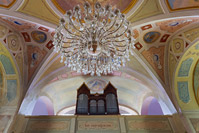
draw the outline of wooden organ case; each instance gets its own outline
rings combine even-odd
[[[92,93],[91,95],[90,90],[84,82],[79,89],[77,91],[76,109],[76,115],[118,115],[119,113],[119,108],[118,104],[117,91],[113,85],[109,82],[107,86],[105,88],[103,94],[97,94],[99,93],[93,94]]]

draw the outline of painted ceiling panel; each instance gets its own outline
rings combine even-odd
[[[161,14],[163,14],[163,11],[160,5],[158,0],[145,0],[137,10],[128,18],[130,22],[133,22],[144,19],[145,18],[155,16]]]
[[[197,0],[166,0],[168,6],[171,11],[181,10],[195,8],[199,8],[199,1]]]
[[[59,22],[59,18],[56,14],[50,7],[46,2],[45,0],[25,0],[23,4],[18,10],[18,12],[20,12],[28,15],[33,16],[46,21],[49,22],[56,24]]]
[[[12,6],[14,4],[16,0],[0,0],[0,7],[8,8]]]
[[[110,4],[112,7],[117,8],[121,10],[121,12],[126,13],[133,7],[138,0],[98,0],[98,2],[99,2],[104,6],[108,4]],[[73,10],[73,7],[79,4],[82,8],[85,1],[79,0],[51,0],[58,10],[62,13],[64,13],[69,10]],[[96,0],[94,0],[86,0],[87,1],[88,1],[92,6],[95,1]]]

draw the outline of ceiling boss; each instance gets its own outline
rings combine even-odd
[[[95,3],[92,10],[90,5],[87,1],[84,5],[84,10],[82,13],[79,5],[74,7],[73,11],[71,10],[67,11],[63,18],[60,19],[60,24],[57,28],[55,32],[54,39],[54,51],[61,53],[61,62],[64,62],[66,66],[79,73],[102,76],[102,74],[106,75],[114,71],[119,70],[120,67],[125,66],[126,60],[129,60],[129,53],[133,54],[132,53],[132,48],[134,45],[134,39],[128,22],[124,14],[121,13],[119,9],[114,9],[109,5],[102,7],[100,3],[98,2]]]

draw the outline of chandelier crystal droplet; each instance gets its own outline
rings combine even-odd
[[[129,23],[126,19],[125,15],[121,13],[119,9],[112,10],[112,7],[109,5],[103,7],[97,2],[92,10],[90,4],[86,2],[84,5],[84,12],[81,12],[81,9],[79,5],[75,6],[73,10],[67,11],[63,18],[60,19],[60,25],[56,28],[54,38],[54,51],[61,53],[61,62],[64,62],[66,66],[79,73],[94,75],[100,76],[102,74],[106,75],[115,71],[126,64],[126,60],[129,60],[129,53],[133,54],[132,53],[132,49],[134,45],[134,39],[131,31],[129,27]]]

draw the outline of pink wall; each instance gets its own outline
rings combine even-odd
[[[141,115],[164,115],[160,105],[157,99],[151,96],[151,97],[146,98],[143,103],[141,111]]]
[[[54,111],[53,104],[49,98],[45,96],[40,96],[42,97],[39,97],[35,105],[33,110],[32,115],[54,115]]]

